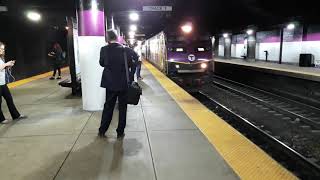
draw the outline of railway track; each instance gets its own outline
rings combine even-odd
[[[303,179],[320,179],[320,173],[320,110],[314,107],[298,102],[258,89],[251,87],[216,76],[214,76],[211,82],[205,86],[198,92],[192,94],[204,104],[252,140],[282,164]]]

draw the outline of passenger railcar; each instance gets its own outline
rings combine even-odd
[[[144,46],[144,51],[148,60],[149,61],[162,71],[168,75],[187,74],[205,73],[212,70],[212,64],[213,58],[211,37],[208,35],[198,34],[200,33],[195,34],[173,33],[163,31],[158,34],[145,41]]]

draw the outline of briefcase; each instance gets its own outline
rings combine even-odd
[[[142,94],[142,89],[137,82],[133,82],[128,88],[127,100],[127,104],[136,105],[140,104],[139,103],[140,97]]]
[[[134,105],[138,105],[139,103],[140,97],[142,94],[142,89],[138,83],[136,82],[134,82],[130,83],[129,75],[129,71],[127,59],[127,55],[124,48],[124,54],[125,66],[127,79],[128,87],[127,100],[127,104]]]

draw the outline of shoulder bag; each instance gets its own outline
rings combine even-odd
[[[137,82],[130,82],[129,74],[129,70],[127,58],[127,54],[125,48],[123,48],[124,50],[124,57],[125,63],[126,75],[128,87],[127,94],[127,104],[134,105],[138,105],[140,98],[140,97],[142,94],[142,89]]]

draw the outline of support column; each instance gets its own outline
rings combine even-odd
[[[224,55],[225,59],[230,59],[231,57],[231,36],[230,38],[229,36],[225,38],[225,44]]]
[[[103,0],[79,0],[80,7],[78,11],[78,15],[79,43],[79,55],[81,70],[82,95],[83,105],[83,110],[94,111],[102,110],[105,99],[105,90],[100,87],[101,78],[103,69],[99,64],[100,51],[101,47],[105,45],[105,22],[104,7]]]
[[[247,58],[253,60],[255,59],[256,53],[256,32],[253,34],[248,36],[247,43],[248,43],[247,48]]]

